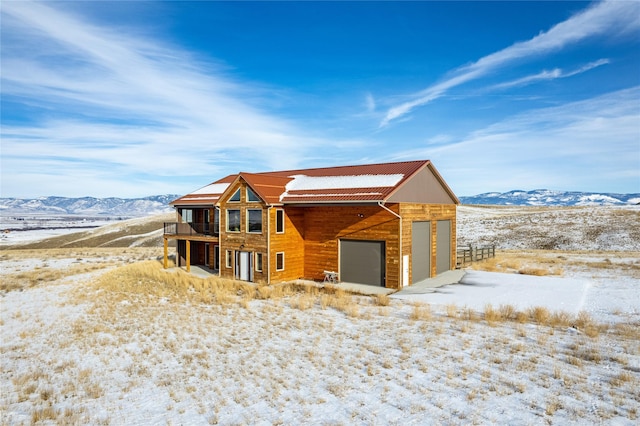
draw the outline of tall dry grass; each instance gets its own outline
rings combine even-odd
[[[306,310],[318,305],[324,309],[330,307],[343,312],[350,317],[359,317],[359,303],[355,296],[340,288],[332,287],[319,287],[312,284],[292,283],[269,285],[251,283],[226,279],[214,276],[203,278],[192,275],[180,269],[165,270],[159,261],[152,260],[125,265],[107,272],[100,277],[94,284],[96,290],[106,292],[120,300],[128,298],[166,300],[173,302],[189,301],[190,303],[228,305],[236,304],[249,309],[253,300],[268,300],[276,304],[284,301],[292,308]],[[390,303],[382,299],[381,304]]]

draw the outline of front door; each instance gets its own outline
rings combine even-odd
[[[240,251],[236,253],[236,278],[245,281],[252,281],[253,278],[251,273],[252,271],[252,259],[253,257],[251,252]]]

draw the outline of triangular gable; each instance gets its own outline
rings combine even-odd
[[[271,176],[264,174],[241,173],[240,175],[253,191],[259,197],[268,205],[281,205],[280,198],[281,194],[285,192],[286,185],[293,179],[289,177]]]
[[[431,162],[429,161],[412,175],[408,177],[384,200],[388,202],[419,203],[429,204],[460,204],[460,202],[453,192],[442,178]]]
[[[267,205],[281,205],[280,200],[280,196],[285,190],[285,186],[292,178],[275,176],[271,176],[241,172],[229,185],[226,191],[219,197],[224,200],[233,194],[237,188],[237,182],[244,181],[254,193],[257,196]]]

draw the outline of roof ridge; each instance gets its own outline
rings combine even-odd
[[[339,166],[334,166],[320,167],[297,169],[285,170],[281,170],[255,173],[253,174],[268,175],[272,174],[277,175],[288,173],[310,171],[315,171],[337,169],[342,169],[385,166],[390,166],[404,164],[425,164],[430,162],[430,160],[406,160],[408,161],[386,162],[376,163],[354,164]]]

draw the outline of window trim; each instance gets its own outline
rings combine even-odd
[[[259,252],[256,252],[255,255],[254,264],[255,268],[254,268],[256,272],[262,272],[263,270],[263,264],[262,266],[263,258],[263,253]]]
[[[247,208],[245,217],[246,221],[246,228],[245,228],[247,233],[256,234],[262,234],[263,226],[263,209],[251,208]],[[250,228],[250,213],[248,213],[252,211],[259,211],[260,213],[260,231],[251,231]]]
[[[284,271],[285,269],[285,252],[276,252],[276,257],[275,255],[276,263],[276,271]],[[278,256],[281,255],[282,257],[282,263],[281,268],[278,268]]]
[[[231,269],[232,267],[232,260],[233,254],[231,250],[226,250],[226,256],[225,267]]]
[[[285,220],[284,209],[276,209],[276,234],[284,234],[285,232]],[[278,217],[281,216],[281,230],[278,230],[279,226],[278,227],[279,222]]]
[[[240,233],[241,231],[241,226],[242,222],[241,217],[241,209],[226,209],[226,222],[225,226],[226,228],[226,232],[235,233]],[[232,211],[237,211],[238,213],[238,230],[231,230],[230,227],[229,213]]]

